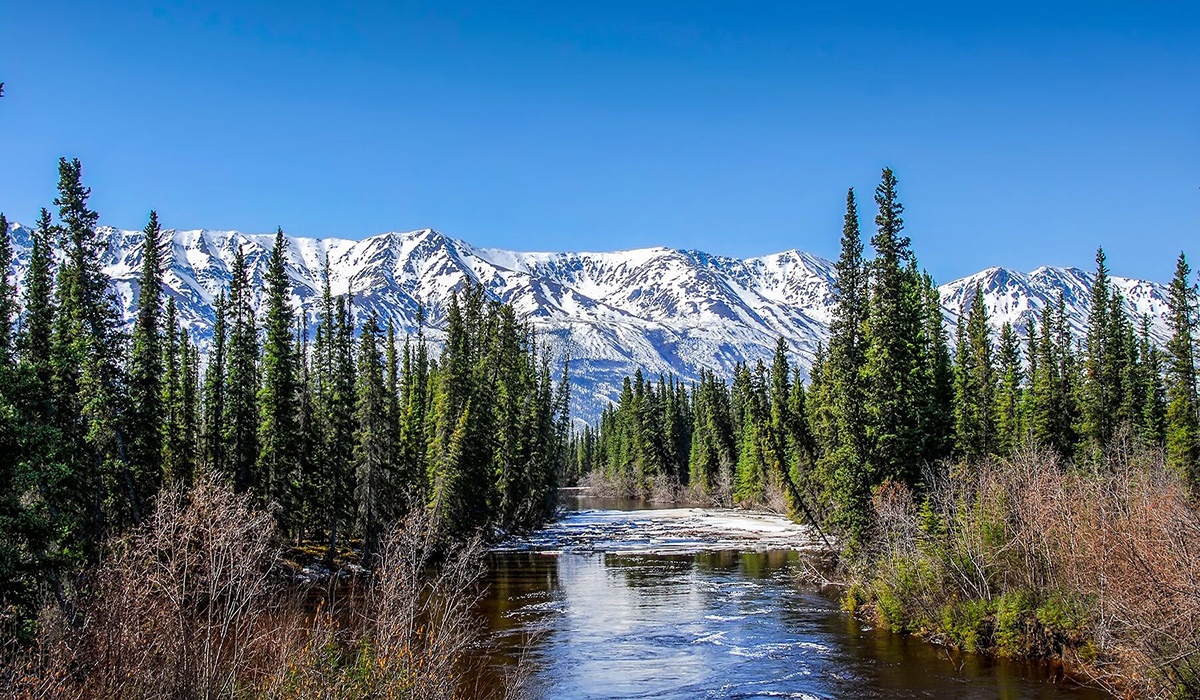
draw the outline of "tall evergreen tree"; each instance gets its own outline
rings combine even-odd
[[[372,313],[362,327],[358,354],[354,443],[354,464],[357,477],[356,496],[358,504],[358,520],[364,543],[363,547],[364,561],[375,553],[380,532],[388,514],[387,505],[391,499],[390,486],[393,482],[391,457],[393,452],[388,413],[389,401],[384,373],[383,358],[378,345],[380,332],[376,318]]]
[[[187,457],[184,446],[184,418],[182,412],[181,390],[183,383],[181,376],[181,360],[183,356],[179,342],[180,336],[175,301],[173,297],[167,299],[163,338],[160,365],[162,373],[159,402],[160,410],[160,459],[162,472],[160,482],[178,487],[181,483]]]
[[[837,508],[836,518],[850,530],[862,530],[872,480],[868,465],[869,451],[867,409],[867,394],[870,390],[865,372],[868,359],[869,344],[865,334],[868,324],[870,304],[869,271],[864,258],[854,191],[850,189],[847,194],[840,253],[835,269],[835,300],[828,357],[822,366],[820,401],[823,408],[815,413],[817,427],[814,432],[823,443],[819,470],[825,475]],[[889,220],[889,231],[896,228],[896,222]]]
[[[13,334],[13,322],[16,310],[16,289],[9,276],[13,257],[10,237],[9,224],[4,214],[0,212],[0,365],[7,365],[13,362],[15,358],[15,340]]]
[[[867,355],[863,373],[867,388],[865,404],[869,466],[866,484],[871,487],[889,478],[911,484],[917,481],[923,445],[918,396],[923,387],[913,381],[922,374],[920,349],[924,304],[917,288],[918,281],[909,239],[901,234],[903,208],[897,198],[896,179],[891,170],[885,168],[875,199],[880,211],[876,217],[876,233],[871,240],[877,255],[871,267],[870,311],[866,327]],[[859,487],[854,495],[856,511],[865,512],[869,491]],[[847,524],[852,533],[861,533],[865,521],[859,516]]]
[[[1002,455],[1012,455],[1020,443],[1023,433],[1021,413],[1023,400],[1022,389],[1024,378],[1019,340],[1011,324],[1006,321],[1001,330],[998,354],[998,386],[995,404],[995,419],[997,438],[997,447]]]
[[[296,497],[301,476],[300,457],[297,444],[299,409],[298,378],[298,359],[294,354],[293,339],[294,316],[289,300],[290,287],[285,266],[287,241],[281,228],[277,230],[264,281],[266,288],[261,382],[258,392],[258,438],[257,481],[265,485],[267,499],[282,506],[284,531],[295,532]]]
[[[995,371],[987,312],[981,287],[976,284],[970,307],[959,326],[956,356],[956,372],[955,427],[957,452],[969,458],[992,454],[996,451],[995,405],[996,385]]]
[[[257,477],[255,466],[259,453],[257,431],[259,420],[256,401],[258,386],[258,372],[257,368],[259,349],[251,293],[249,269],[243,249],[239,246],[235,253],[231,274],[228,310],[230,329],[227,369],[224,392],[224,411],[222,426],[228,469],[236,490],[240,492],[252,491],[264,497],[265,484]]]
[[[211,343],[207,357],[202,395],[203,415],[201,426],[203,446],[203,463],[210,474],[228,473],[227,448],[225,442],[225,403],[228,330],[227,325],[227,303],[225,293],[221,291],[214,302],[214,320]]]
[[[98,215],[87,206],[90,190],[82,184],[79,160],[59,159],[59,196],[54,200],[59,209],[61,247],[64,253],[57,284],[58,309],[53,340],[53,357],[56,411],[60,429],[69,446],[71,480],[76,496],[77,517],[74,535],[92,555],[100,539],[114,527],[141,520],[142,508],[127,458],[122,412],[124,401],[120,361],[121,347],[120,316],[101,263],[105,243],[95,229]]]
[[[1163,381],[1163,371],[1162,353],[1152,342],[1150,336],[1150,320],[1148,315],[1143,316],[1139,341],[1139,353],[1142,358],[1145,395],[1141,405],[1141,438],[1146,445],[1161,446],[1165,445],[1166,423],[1166,396]]]
[[[940,293],[931,276],[925,272],[920,279],[924,309],[919,345],[920,366],[918,376],[914,382],[916,387],[920,434],[922,438],[921,461],[932,464],[950,456],[954,443],[954,370],[944,325]]]
[[[129,366],[129,408],[130,460],[140,499],[147,501],[162,484],[162,476],[163,366],[164,352],[161,341],[162,291],[163,262],[161,253],[162,232],[156,212],[152,210],[147,224],[143,231],[142,266]],[[174,329],[168,325],[167,332],[174,333]]]
[[[1168,288],[1168,323],[1172,334],[1166,346],[1166,382],[1167,386],[1166,431],[1167,463],[1196,488],[1200,486],[1200,423],[1198,418],[1197,375],[1195,352],[1195,336],[1197,290],[1190,280],[1191,271],[1185,257],[1181,252],[1177,262],[1175,274]]]

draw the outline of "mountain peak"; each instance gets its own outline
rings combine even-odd
[[[612,252],[520,252],[476,247],[430,228],[402,232],[393,230],[360,240],[288,236],[287,271],[293,286],[292,302],[313,324],[326,258],[334,294],[354,293],[353,311],[359,323],[370,313],[394,322],[401,333],[415,333],[418,308],[426,312],[425,334],[438,343],[449,297],[468,281],[483,285],[489,297],[510,303],[533,324],[555,362],[570,352],[575,414],[590,419],[619,391],[621,378],[637,369],[695,379],[703,368],[727,374],[735,361],[769,360],[778,337],[786,339],[803,374],[809,369],[818,343],[826,342],[833,301],[834,262],[795,249],[744,259],[660,246]],[[235,251],[244,248],[253,279],[261,281],[275,234],[248,234],[234,230],[171,229],[166,281],[188,330],[203,343],[212,331],[213,298],[228,285]],[[1026,321],[1063,294],[1072,330],[1083,331],[1093,276],[1078,269],[1043,266],[1028,274],[994,266],[940,287],[945,318],[953,328],[966,296],[981,284],[995,330],[1007,321],[1023,333]],[[108,241],[105,264],[127,319],[132,319],[141,257],[141,232],[101,228]],[[1113,277],[1132,311],[1152,317],[1152,336],[1161,343],[1166,337],[1164,289],[1155,283]],[[20,280],[28,262],[29,228],[13,221],[14,270]]]

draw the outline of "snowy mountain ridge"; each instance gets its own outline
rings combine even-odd
[[[736,362],[768,359],[779,336],[786,339],[804,374],[810,368],[818,343],[826,342],[833,303],[834,263],[796,250],[745,259],[661,247],[602,253],[518,252],[477,247],[430,229],[384,233],[360,240],[288,237],[287,270],[293,284],[292,303],[313,323],[325,257],[329,260],[332,292],[353,292],[355,317],[361,322],[370,311],[395,323],[399,333],[415,333],[418,307],[425,307],[426,333],[436,344],[450,295],[468,280],[482,284],[491,297],[511,304],[533,323],[557,360],[570,352],[576,415],[588,419],[619,392],[621,379],[639,367],[652,376],[661,373],[695,379],[703,367],[728,375]],[[167,231],[165,283],[190,331],[203,341],[211,332],[214,298],[228,286],[235,251],[242,246],[250,266],[253,287],[260,290],[274,236],[199,229]],[[947,321],[951,329],[965,300],[980,283],[995,327],[1008,320],[1022,332],[1027,320],[1062,293],[1072,329],[1083,333],[1094,275],[1074,268],[1043,267],[1027,274],[994,267],[939,287]],[[142,258],[142,232],[100,228],[107,245],[103,262],[126,318],[132,319]],[[1150,316],[1155,340],[1165,342],[1165,287],[1151,282],[1113,277],[1132,311]],[[30,230],[13,224],[14,278],[19,284],[29,260]]]

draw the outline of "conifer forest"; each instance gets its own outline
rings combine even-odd
[[[1196,277],[1181,253],[1169,289],[1170,341],[1160,347],[1109,280],[1108,260],[1100,249],[1085,338],[1071,334],[1060,301],[1027,326],[993,333],[979,286],[948,332],[937,288],[906,237],[897,177],[885,167],[875,194],[868,256],[854,190],[846,196],[831,334],[806,377],[781,337],[772,360],[690,380],[635,373],[594,426],[571,422],[569,362],[555,366],[529,321],[470,282],[454,292],[436,352],[422,330],[405,338],[372,315],[356,325],[353,296],[331,294],[327,268],[313,333],[291,304],[281,229],[269,258],[262,308],[255,308],[247,259],[239,251],[229,286],[217,299],[213,337],[203,348],[184,328],[164,283],[163,226],[152,210],[145,228],[135,318],[121,318],[102,267],[98,222],[79,160],[61,159],[53,207],[40,210],[25,278],[0,277],[0,630],[5,638],[5,683],[23,696],[452,697],[458,656],[481,639],[469,621],[483,548],[513,533],[530,532],[554,517],[560,487],[584,484],[607,493],[780,512],[817,530],[847,610],[969,652],[1066,660],[1113,691],[1189,696],[1200,681],[1196,544],[1200,474]],[[345,628],[289,604],[284,572],[314,566],[367,581],[360,615]],[[0,271],[13,265],[8,222],[0,214]]]

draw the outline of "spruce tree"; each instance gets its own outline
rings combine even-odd
[[[1195,488],[1200,484],[1200,425],[1198,425],[1197,372],[1195,360],[1196,288],[1190,281],[1191,270],[1182,252],[1177,260],[1175,274],[1168,288],[1168,324],[1172,334],[1166,346],[1166,435],[1167,463]]]
[[[897,200],[896,179],[891,170],[885,168],[875,197],[879,210],[876,219],[876,233],[871,240],[877,255],[871,267],[870,311],[866,327],[867,355],[863,374],[866,385],[865,405],[869,464],[865,480],[860,480],[854,488],[851,503],[856,514],[847,524],[853,536],[862,533],[871,487],[889,479],[915,484],[919,472],[923,442],[921,433],[918,395],[923,388],[913,380],[922,373],[919,354],[924,308],[918,289],[919,280],[908,238],[901,235],[903,206]]]
[[[1144,444],[1161,447],[1165,445],[1166,421],[1166,396],[1163,381],[1163,370],[1162,353],[1150,340],[1150,318],[1146,314],[1142,319],[1139,343],[1139,353],[1142,359],[1145,394],[1141,406],[1141,437]]]
[[[10,278],[10,269],[12,265],[12,248],[9,224],[4,214],[0,212],[0,366],[9,366],[15,359],[15,340],[13,334],[13,323],[16,310],[16,289]]]
[[[816,413],[816,433],[823,444],[819,471],[826,475],[827,487],[837,505],[836,519],[851,532],[861,530],[865,523],[865,511],[873,478],[869,471],[869,451],[867,401],[868,386],[866,372],[869,344],[865,334],[868,324],[870,304],[869,272],[864,258],[854,191],[850,189],[847,194],[841,241],[841,251],[835,269],[835,302],[828,355],[821,374],[821,410]],[[897,222],[889,218],[888,231],[896,230]],[[888,216],[899,215],[892,206]]]
[[[977,457],[992,454],[996,451],[995,404],[996,386],[995,371],[987,313],[981,287],[976,284],[970,307],[959,326],[955,370],[956,399],[955,406],[956,445],[958,453],[967,457]]]
[[[282,524],[285,530],[292,533],[296,523],[296,497],[301,476],[300,459],[297,442],[299,410],[298,381],[298,359],[294,353],[292,333],[294,318],[289,299],[290,286],[286,272],[285,261],[287,241],[281,228],[278,228],[269,258],[264,282],[266,287],[261,382],[258,392],[258,452],[256,481],[264,485],[267,498],[282,507]]]
[[[82,184],[79,160],[59,159],[59,195],[55,200],[61,222],[60,241],[64,258],[58,274],[58,307],[52,344],[56,411],[69,454],[71,481],[76,496],[74,534],[89,554],[97,553],[96,546],[105,534],[125,523],[141,521],[142,508],[127,458],[124,428],[121,365],[121,318],[101,263],[105,243],[96,230],[98,215],[87,206],[90,190]]]
[[[37,385],[35,391],[39,403],[47,405],[44,416],[48,417],[51,392],[51,356],[52,330],[54,326],[53,271],[53,241],[56,235],[49,211],[43,207],[32,235],[30,257],[24,281],[24,319],[17,344],[23,363],[32,367]]]
[[[258,455],[257,427],[259,422],[256,400],[258,385],[258,373],[257,368],[259,349],[251,295],[249,269],[243,249],[240,245],[235,253],[231,274],[228,309],[230,332],[224,394],[224,414],[222,420],[223,440],[227,457],[227,469],[237,492],[252,491],[263,498],[265,484],[258,478],[255,466]]]
[[[920,373],[915,382],[922,440],[921,461],[928,463],[934,463],[950,456],[954,443],[954,370],[944,323],[940,293],[931,276],[926,273],[921,276],[923,291],[924,311],[920,341]]]
[[[177,487],[182,483],[181,478],[186,458],[184,451],[182,404],[180,393],[182,388],[180,339],[175,300],[170,296],[167,300],[161,352],[161,395],[158,404],[161,408],[160,441],[161,456],[160,460],[162,472],[160,479],[162,483]]]
[[[392,482],[390,457],[391,451],[387,410],[389,402],[384,374],[383,359],[378,346],[380,331],[376,318],[373,313],[363,325],[360,337],[357,370],[354,445],[353,455],[357,482],[355,494],[358,505],[358,524],[364,540],[363,551],[364,561],[368,562],[375,551],[381,529],[387,514],[387,505],[390,498],[389,486]]]
[[[1118,355],[1120,340],[1114,337],[1114,319],[1124,313],[1120,306],[1115,306],[1104,253],[1102,248],[1096,252],[1097,270],[1090,303],[1080,402],[1081,416],[1079,432],[1088,453],[1095,456],[1113,437],[1121,394],[1121,382]]]
[[[995,404],[995,419],[998,451],[1003,455],[1012,455],[1020,443],[1022,436],[1022,422],[1021,413],[1023,400],[1022,387],[1024,379],[1019,340],[1010,323],[1005,321],[1001,330],[998,354],[998,387]]]
[[[203,446],[203,463],[210,474],[228,473],[227,448],[225,442],[225,406],[228,329],[227,324],[227,302],[223,289],[218,295],[214,304],[214,320],[211,343],[207,357],[202,395],[203,415],[201,427]]]
[[[142,501],[149,499],[162,483],[162,461],[163,382],[162,313],[162,281],[164,266],[161,253],[162,231],[155,211],[151,211],[147,225],[143,230],[142,265],[128,373],[130,454],[131,465]],[[174,328],[168,325],[166,333],[174,333]],[[171,312],[173,317],[174,309],[172,301]]]
[[[16,448],[10,454],[20,458],[12,467],[11,496],[22,499],[18,510],[10,512],[10,520],[2,524],[10,545],[10,555],[24,541],[34,561],[23,564],[19,555],[9,562],[15,576],[8,591],[9,603],[32,618],[42,603],[40,586],[45,586],[54,591],[61,609],[70,616],[70,602],[65,596],[59,573],[74,563],[79,551],[61,546],[71,544],[74,513],[68,507],[71,497],[72,476],[67,469],[63,440],[55,418],[52,335],[54,326],[53,262],[52,253],[56,231],[49,212],[43,208],[31,237],[31,251],[22,287],[24,315],[16,340],[19,362],[15,371],[13,401],[17,423]]]

